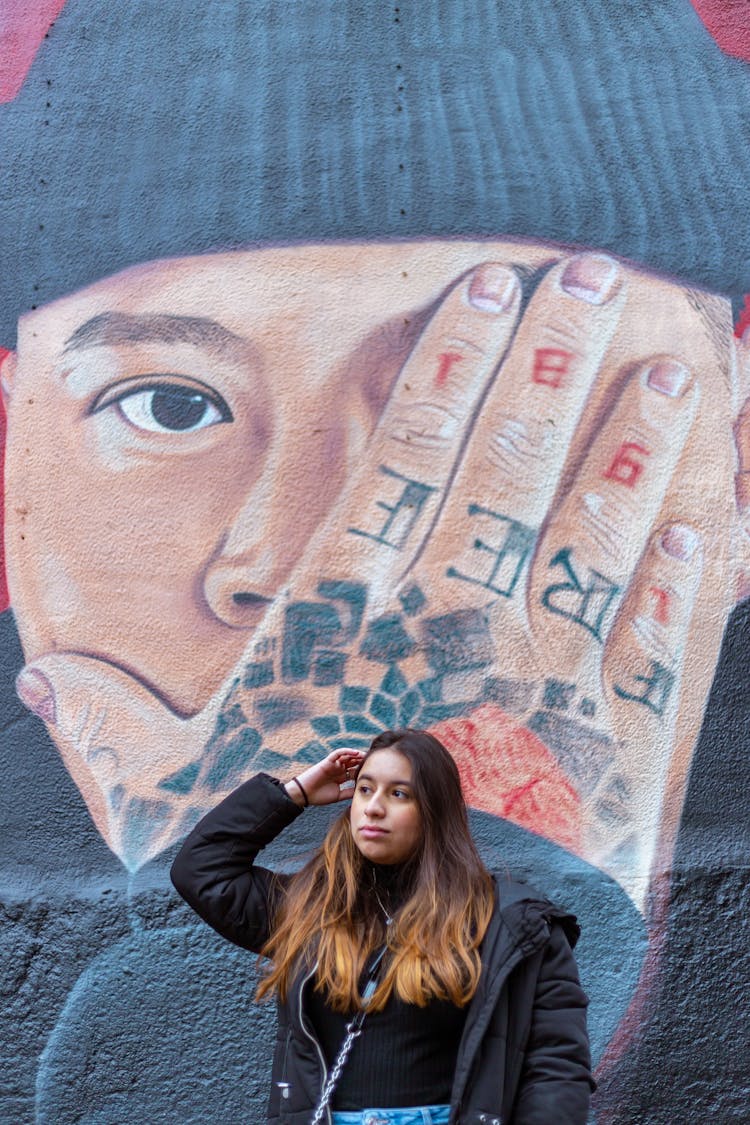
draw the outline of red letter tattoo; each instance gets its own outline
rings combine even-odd
[[[452,366],[463,359],[462,355],[458,353],[449,352],[441,354],[438,358],[438,368],[435,380],[435,386],[439,389],[443,387],[447,381],[448,375]]]
[[[655,599],[654,614],[654,620],[661,625],[666,625],[669,621],[669,595],[667,591],[661,588],[655,587],[649,587],[649,593],[654,595]]]
[[[608,468],[603,475],[605,479],[611,479],[623,484],[627,487],[632,488],[642,473],[644,466],[642,462],[636,459],[635,454],[639,454],[644,458],[650,456],[650,451],[644,447],[634,442],[626,442],[621,445]]]
[[[573,354],[558,348],[536,348],[532,376],[533,382],[557,388],[561,385],[563,377],[567,372]]]

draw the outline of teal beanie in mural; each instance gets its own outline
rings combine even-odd
[[[143,260],[261,243],[306,240],[515,234],[599,247],[737,297],[750,287],[750,65],[720,52],[687,0],[544,0],[422,0],[394,5],[371,0],[254,0],[250,2],[154,0],[107,4],[92,0],[68,0],[15,100],[0,107],[2,160],[2,344],[13,344],[17,314],[125,266]]]

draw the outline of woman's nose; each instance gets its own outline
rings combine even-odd
[[[370,816],[379,817],[383,815],[384,809],[382,802],[379,796],[375,793],[367,803],[365,809],[366,815]]]

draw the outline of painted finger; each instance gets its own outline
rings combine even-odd
[[[636,370],[594,442],[570,489],[544,534],[533,566],[529,607],[534,630],[541,644],[563,644],[567,660],[577,662],[588,652],[597,664],[601,646],[607,636],[622,597],[650,535],[694,419],[699,389],[687,368],[673,359],[659,356]]]
[[[100,831],[112,849],[131,871],[137,868],[191,827],[183,823],[186,789],[173,781],[189,769],[207,734],[209,719],[202,729],[200,720],[181,720],[139,682],[105,662],[75,654],[56,654],[41,657],[25,667],[17,678],[17,692],[24,705],[44,720],[70,772],[83,794]]]
[[[342,566],[359,578],[370,572],[402,570],[419,545],[440,506],[478,403],[510,340],[520,306],[520,286],[515,272],[502,265],[487,262],[460,281],[440,304],[399,375],[386,407],[367,448],[366,455],[327,525],[314,542],[295,578],[295,585],[309,571],[316,577],[321,573],[320,559],[330,559],[332,544],[336,546]]]
[[[701,537],[695,529],[679,522],[659,530],[653,537],[628,590],[608,639],[605,651],[604,673],[607,695],[611,706],[619,708],[623,715],[631,714],[642,730],[643,719],[656,719],[661,727],[674,716],[683,654],[702,570],[702,552]]]
[[[665,783],[673,746],[672,731],[677,712],[680,684],[689,629],[702,574],[703,557],[701,537],[693,527],[679,522],[660,529],[651,540],[626,595],[606,645],[603,673],[612,731],[608,764],[589,798],[586,813],[588,850],[618,878],[624,874],[616,869],[619,861],[632,870],[646,870],[653,849]]]
[[[487,593],[513,597],[524,564],[528,561],[537,529],[546,515],[558,485],[573,434],[622,311],[626,286],[622,270],[612,258],[599,254],[583,254],[556,264],[542,281],[523,316],[511,348],[485,400],[451,492],[422,560],[428,573],[444,573],[452,579],[484,587]]]

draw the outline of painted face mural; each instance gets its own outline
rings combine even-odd
[[[11,594],[27,662],[18,682],[21,698],[44,719],[110,846],[134,869],[185,831],[187,819],[257,767],[297,765],[342,741],[364,745],[379,728],[397,723],[437,724],[460,758],[470,803],[553,839],[615,876],[641,907],[661,825],[678,801],[739,570],[735,547],[733,405],[742,395],[729,337],[729,309],[720,300],[644,276],[601,254],[566,255],[532,244],[432,244],[292,248],[169,261],[133,269],[27,316],[21,326],[17,356],[6,361],[8,560]],[[55,449],[56,487],[50,487],[48,450]]]
[[[337,745],[367,746],[376,732],[402,724],[432,729],[457,758],[476,840],[489,865],[516,871],[580,917],[578,952],[597,1068],[596,1125],[674,1125],[674,1121],[743,1119],[747,1036],[735,1017],[748,939],[747,625],[750,551],[750,362],[741,297],[750,287],[747,50],[711,0],[616,6],[495,0],[386,9],[349,0],[242,5],[174,1],[110,6],[57,1],[7,5],[8,73],[0,77],[0,139],[10,189],[3,194],[2,392],[5,409],[5,559],[11,606],[0,618],[1,1038],[11,1045],[0,1119],[37,1125],[118,1125],[142,1120],[204,1125],[263,1120],[274,1014],[252,1004],[255,962],[217,941],[175,899],[166,875],[173,850],[205,810],[256,770],[289,775]],[[268,867],[295,868],[325,832],[327,812],[316,809],[269,850]]]

